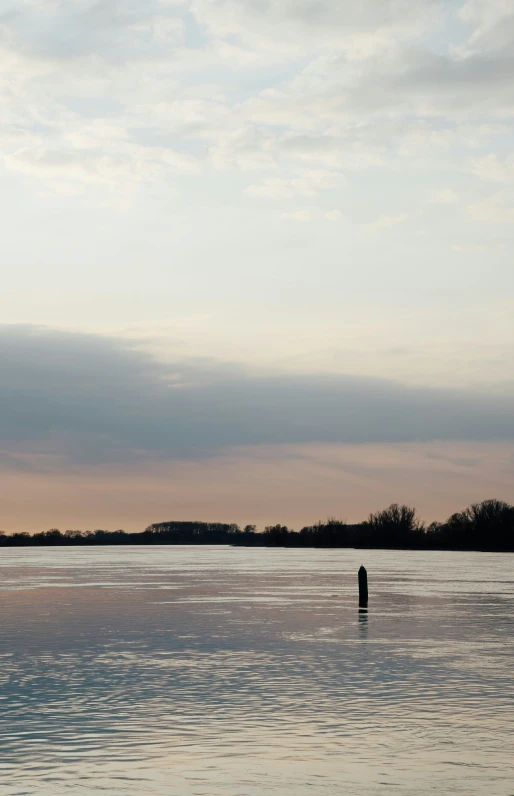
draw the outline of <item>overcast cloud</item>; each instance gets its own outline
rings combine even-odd
[[[225,448],[255,445],[319,443],[389,443],[442,440],[505,440],[514,438],[514,412],[511,399],[499,400],[476,394],[414,388],[381,379],[321,374],[297,375],[253,375],[233,363],[195,360],[164,364],[119,339],[25,327],[2,327],[0,331],[0,367],[2,374],[0,429],[3,450],[11,465],[18,455],[21,467],[30,460],[63,464],[146,461],[210,456]]]

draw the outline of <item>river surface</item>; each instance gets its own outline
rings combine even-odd
[[[79,794],[83,796],[330,796],[450,794],[508,796],[514,792],[514,555],[506,554],[331,550],[301,550],[161,546],[60,549],[5,549],[0,552],[0,792],[2,796]],[[363,562],[369,571],[369,613],[357,612],[357,569]]]

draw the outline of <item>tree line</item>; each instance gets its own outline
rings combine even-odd
[[[247,525],[242,529],[236,524],[183,521],[156,522],[139,533],[128,533],[123,530],[67,530],[63,532],[57,529],[33,534],[0,532],[0,547],[25,546],[59,546],[135,544],[196,544],[283,547],[348,547],[369,548],[500,551],[514,551],[514,507],[500,500],[486,500],[453,514],[443,523],[433,522],[427,526],[420,520],[415,509],[405,505],[394,504],[383,510],[372,514],[363,522],[354,525],[333,517],[296,531],[280,524],[268,526],[261,532],[253,525]]]

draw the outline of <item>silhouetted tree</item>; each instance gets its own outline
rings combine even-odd
[[[272,546],[286,546],[290,532],[290,531],[287,527],[279,524],[273,526],[267,526],[264,531],[264,535],[268,544]]]
[[[370,514],[367,523],[370,529],[371,537],[375,542],[386,546],[393,545],[405,546],[423,531],[423,525],[417,517],[415,509],[405,505],[399,505],[395,503],[385,509],[374,514]]]
[[[463,511],[453,514],[446,522],[444,526],[444,533],[448,544],[470,549],[514,549],[514,508],[505,502],[494,499],[490,499],[482,502],[473,504]]]
[[[300,536],[302,546],[331,547],[342,547],[346,545],[348,540],[347,533],[348,527],[345,521],[332,517],[328,517],[326,521],[320,521],[312,526],[307,526],[301,529]]]

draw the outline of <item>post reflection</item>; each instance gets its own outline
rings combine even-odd
[[[362,640],[368,640],[368,609],[364,608],[360,608],[358,615],[359,637]]]

